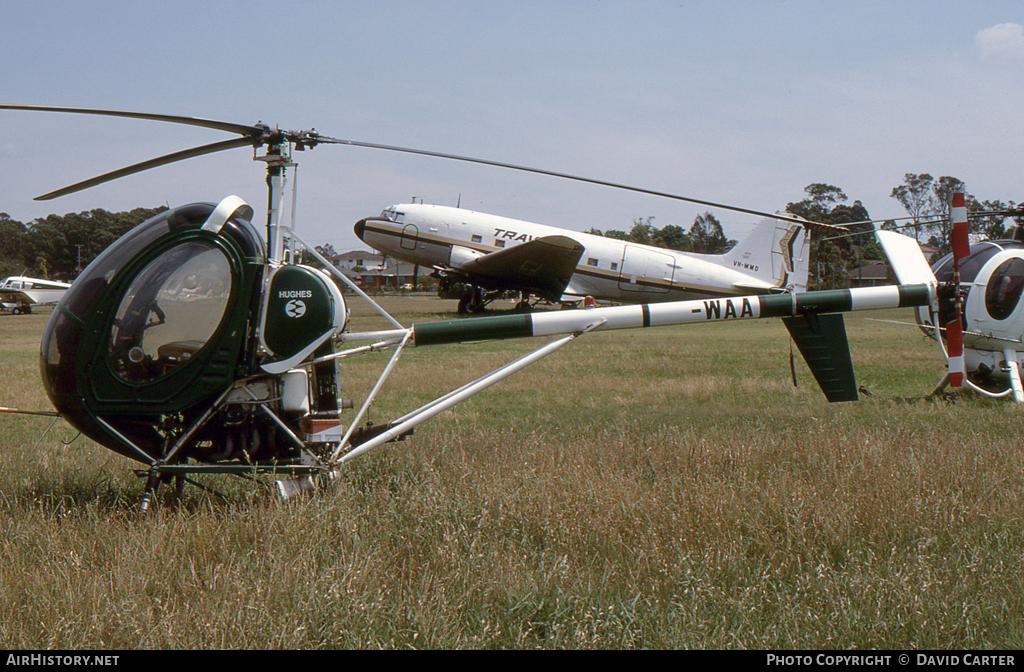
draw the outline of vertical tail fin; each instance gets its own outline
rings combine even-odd
[[[804,291],[807,287],[809,247],[807,228],[799,225],[770,218],[766,218],[759,223],[747,237],[722,256],[722,263],[727,266],[750,274],[782,290],[789,289]]]
[[[827,399],[830,403],[858,400],[858,391],[855,380],[843,316],[842,314],[817,314],[809,312],[801,316],[784,317],[782,320]]]

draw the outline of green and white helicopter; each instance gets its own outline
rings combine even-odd
[[[197,474],[220,473],[273,478],[284,497],[314,488],[333,477],[345,463],[381,445],[404,438],[420,424],[589,333],[596,331],[782,317],[829,402],[857,399],[842,312],[937,304],[937,284],[923,277],[911,284],[847,290],[769,293],[622,306],[478,317],[401,325],[281,221],[286,171],[294,166],[292,152],[330,144],[375,148],[520,170],[726,208],[730,206],[532,168],[429,151],[332,138],[315,133],[160,114],[31,105],[0,105],[0,110],[25,110],[126,117],[219,129],[237,137],[134,164],[40,196],[46,200],[172,162],[233,148],[250,147],[267,167],[269,195],[265,234],[252,223],[253,209],[237,196],[172,208],[140,224],[111,245],[81,273],[53,311],[41,340],[41,368],[44,387],[59,416],[96,442],[143,465],[137,472],[147,478],[141,508],[148,508],[159,485],[174,480],[181,485]],[[384,425],[363,424],[367,411],[406,349],[470,341],[546,337],[546,344]],[[338,368],[347,357],[385,350],[394,351],[359,408],[342,409]],[[388,328],[360,332],[351,322],[345,299],[328,272],[386,319]],[[299,245],[324,265],[327,272],[293,262]],[[805,225],[788,215],[755,213]]]

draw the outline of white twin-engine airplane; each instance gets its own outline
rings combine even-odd
[[[798,224],[765,218],[745,239],[723,255],[680,252],[457,208],[426,204],[400,204],[385,209],[380,216],[361,220],[353,227],[357,236],[376,250],[403,261],[434,268],[444,285],[462,281],[473,288],[460,299],[459,312],[479,312],[502,292],[515,291],[522,293],[521,309],[527,308],[530,296],[553,302],[576,303],[588,296],[598,300],[628,303],[645,303],[806,290],[809,246],[806,228]]]
[[[23,276],[11,276],[4,280],[0,287],[0,305],[5,310],[11,309],[13,314],[25,313],[29,314],[33,305],[44,305],[58,302],[72,285],[65,283]]]

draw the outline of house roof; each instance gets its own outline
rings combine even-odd
[[[851,279],[885,279],[888,275],[888,267],[886,263],[882,261],[874,261],[849,270],[846,275]]]
[[[357,260],[380,261],[384,259],[383,255],[372,251],[364,250],[354,250],[345,252],[338,253],[330,257],[329,260],[333,262],[339,260]]]
[[[403,262],[396,265],[393,260],[389,260],[389,262],[384,269],[376,268],[363,271],[357,274],[361,277],[382,276],[386,277],[403,276],[410,276],[415,273],[416,265]],[[424,268],[429,271],[429,267],[420,267],[422,273]]]

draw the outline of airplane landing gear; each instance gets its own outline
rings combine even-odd
[[[523,292],[520,295],[520,301],[515,306],[513,310],[514,313],[528,313],[532,312],[539,301],[539,299],[531,300],[531,295],[527,293]]]
[[[487,302],[484,300],[482,288],[477,287],[471,289],[464,294],[461,298],[458,305],[458,314],[477,314],[483,312]]]

